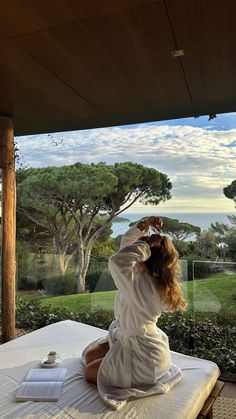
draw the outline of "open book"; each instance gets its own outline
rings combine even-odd
[[[57,401],[60,395],[63,383],[65,381],[67,370],[66,368],[57,368],[53,369],[31,369],[26,376],[25,381],[21,383],[16,395],[16,401],[25,401],[29,400],[38,401]]]

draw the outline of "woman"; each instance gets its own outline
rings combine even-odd
[[[178,254],[172,243],[167,237],[157,234],[147,235],[150,228],[160,231],[163,224],[161,218],[152,216],[140,222],[129,230],[122,238],[120,250],[109,259],[109,267],[111,274],[118,289],[114,306],[115,320],[110,326],[107,338],[98,340],[89,345],[83,352],[83,357],[85,364],[85,376],[88,381],[97,384],[100,395],[109,406],[115,409],[120,409],[129,399],[167,392],[182,379],[182,373],[179,367],[172,364],[168,338],[165,333],[155,326],[162,311],[175,311],[179,309],[184,309],[186,303],[182,297],[177,278],[179,267]]]

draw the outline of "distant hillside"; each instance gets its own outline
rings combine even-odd
[[[130,224],[130,220],[124,217],[122,217],[118,216],[114,218],[113,221],[114,222],[120,223],[121,222],[129,222]]]

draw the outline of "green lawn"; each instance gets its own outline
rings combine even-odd
[[[228,275],[219,273],[221,274],[214,275],[206,279],[198,280],[182,283],[185,296],[189,303],[189,310],[193,309],[198,312],[218,312],[221,310],[229,313],[236,314],[236,275]],[[117,291],[109,291],[105,292],[101,292],[81,294],[46,298],[42,299],[42,305],[50,305],[54,307],[62,307],[72,312],[77,312],[84,308],[93,308],[98,306],[107,311],[113,311],[114,298]]]
[[[104,292],[100,292],[81,294],[75,294],[71,295],[54,297],[46,298],[42,299],[42,305],[50,305],[54,307],[62,307],[72,312],[77,312],[84,308],[93,308],[98,306],[107,311],[113,311],[114,299],[116,291],[108,291]]]
[[[186,298],[188,298],[190,307],[194,307],[195,311],[206,311],[217,312],[221,309],[225,312],[230,312],[236,314],[236,275],[228,275],[221,273],[205,279],[192,281],[187,283],[187,291]]]

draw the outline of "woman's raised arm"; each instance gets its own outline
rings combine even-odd
[[[139,221],[136,225],[132,227],[123,235],[121,240],[120,249],[130,245],[136,241],[141,237],[147,235],[150,227],[155,230],[160,231],[163,225],[161,218],[153,216],[149,217],[146,218],[146,219]]]

